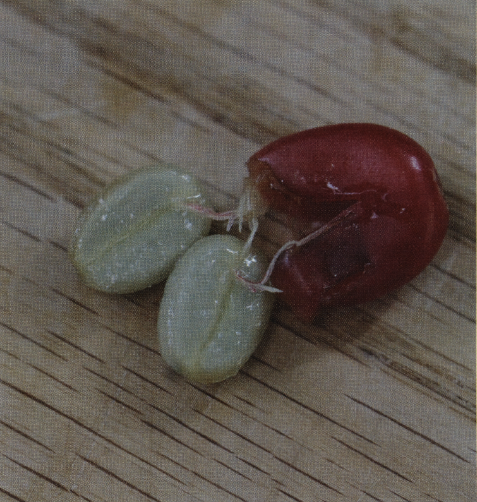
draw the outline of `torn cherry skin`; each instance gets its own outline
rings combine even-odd
[[[300,132],[274,141],[253,155],[248,162],[250,177],[269,206],[302,222],[335,222],[331,229],[302,247],[291,248],[279,258],[271,278],[272,285],[284,291],[280,295],[303,320],[311,321],[323,306],[355,304],[375,299],[405,284],[421,272],[431,261],[443,241],[448,225],[448,211],[432,159],[422,147],[409,137],[395,130],[375,124],[352,123],[326,126]]]

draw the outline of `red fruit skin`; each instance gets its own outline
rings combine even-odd
[[[279,258],[271,278],[272,285],[284,291],[280,295],[302,319],[309,321],[326,305],[348,305],[373,300],[406,283],[417,275],[428,265],[440,247],[448,227],[448,211],[432,159],[422,147],[409,137],[395,130],[375,124],[352,123],[326,126],[304,131],[281,138],[269,144],[253,155],[248,162],[249,175],[271,208],[310,224],[317,221],[326,222],[338,217],[339,224],[302,247],[293,247]],[[352,211],[345,217],[345,208]]]

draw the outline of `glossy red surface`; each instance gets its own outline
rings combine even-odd
[[[324,305],[344,305],[372,300],[408,282],[426,267],[440,247],[448,226],[448,211],[432,160],[425,150],[412,139],[395,130],[375,124],[340,124],[303,131],[280,139],[266,146],[249,159],[248,166],[251,178],[270,207],[308,224],[328,222],[333,218],[341,219],[340,224],[302,247],[290,249],[280,257],[271,279],[274,286],[283,290],[281,296],[302,319],[311,320]],[[351,215],[344,217],[346,207],[352,209]]]

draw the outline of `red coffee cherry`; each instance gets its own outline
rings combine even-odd
[[[264,147],[249,159],[248,167],[252,181],[271,208],[294,218],[296,225],[313,229],[320,225],[330,225],[328,229],[305,245],[288,249],[278,259],[271,277],[271,285],[282,290],[281,296],[303,320],[311,320],[323,306],[353,304],[375,299],[408,282],[426,267],[439,249],[448,227],[448,211],[433,162],[427,152],[412,139],[397,131],[380,125],[355,123],[326,126],[304,131],[281,138]]]

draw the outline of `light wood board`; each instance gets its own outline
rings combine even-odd
[[[470,502],[475,500],[475,103],[474,3],[469,0],[333,0],[221,0],[138,0],[82,1],[10,0],[0,4],[0,501],[98,501],[395,502]],[[452,215],[448,235],[433,263],[410,284],[373,303],[325,312],[311,325],[301,324],[286,307],[276,307],[263,344],[237,377],[213,386],[191,385],[166,367],[157,348],[156,321],[162,285],[136,295],[110,296],[88,289],[79,280],[66,254],[79,211],[102,186],[126,172],[164,160],[198,176],[207,186],[218,208],[232,208],[240,194],[248,157],[267,142],[300,129],[347,121],[380,123],[400,130],[420,142],[434,158]],[[281,227],[272,221],[261,227],[257,243],[271,255]]]

